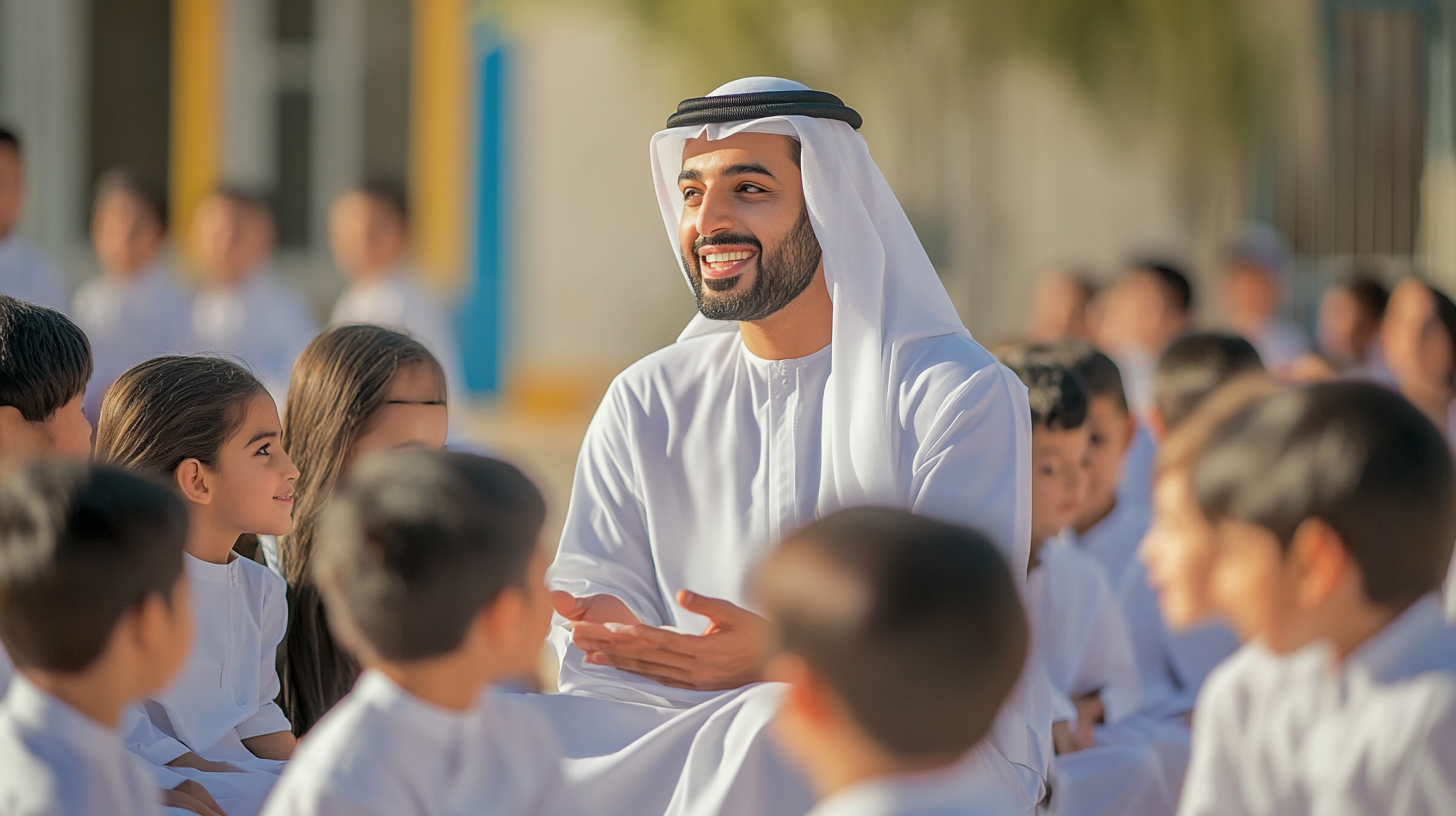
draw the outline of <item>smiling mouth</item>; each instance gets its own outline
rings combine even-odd
[[[756,250],[744,248],[722,248],[712,247],[700,250],[701,272],[704,278],[713,279],[726,279],[740,274],[745,266],[758,254]]]
[[[292,492],[286,494],[272,497],[276,500],[288,502],[292,502],[294,497]]]

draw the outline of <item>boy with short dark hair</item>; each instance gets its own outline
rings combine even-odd
[[[498,460],[438,451],[376,456],[357,466],[323,518],[315,568],[331,626],[367,669],[353,691],[319,722],[301,745],[264,808],[267,816],[306,814],[432,814],[468,811],[485,814],[578,814],[560,773],[560,758],[545,723],[516,700],[488,686],[534,669],[553,613],[543,578],[550,556],[539,540],[546,509],[538,489],[515,468]]]
[[[777,650],[766,672],[788,686],[774,729],[781,744],[806,774],[821,800],[813,815],[1010,814],[1018,808],[996,800],[997,787],[982,784],[960,759],[983,739],[1020,676],[1028,653],[1028,624],[1012,575],[996,547],[976,531],[888,508],[864,507],[837,512],[809,525],[779,546],[755,576],[755,592],[773,626]]]
[[[0,798],[7,814],[154,814],[160,807],[160,794],[145,765],[124,748],[118,731],[127,705],[164,687],[185,661],[191,638],[190,604],[182,559],[189,521],[179,498],[162,486],[122,471],[75,462],[46,461],[10,474],[0,485],[0,637],[19,671],[0,709]]]
[[[1277,394],[1246,409],[1221,425],[1195,467],[1193,480],[1199,506],[1215,528],[1218,552],[1209,586],[1212,601],[1249,643],[1214,673],[1198,701],[1196,738],[1180,814],[1427,814],[1448,812],[1456,800],[1456,631],[1444,623],[1438,594],[1456,537],[1456,474],[1441,432],[1424,415],[1398,395],[1373,384],[1327,383]]]
[[[91,426],[82,412],[82,399],[94,367],[90,343],[79,327],[60,312],[0,293],[0,467],[43,454],[85,458],[90,452]]]
[[[1241,336],[1212,332],[1186,334],[1172,342],[1159,359],[1152,378],[1153,405],[1148,419],[1155,439],[1160,440],[1181,423],[1218,387],[1242,374],[1264,371],[1264,365],[1253,345]]]
[[[1027,387],[1032,423],[1032,496],[1031,553],[1026,592],[1036,657],[1057,695],[1053,737],[1057,756],[1052,803],[1061,814],[1157,814],[1172,806],[1152,744],[1109,742],[1095,733],[1098,725],[1119,723],[1139,707],[1140,692],[1130,635],[1107,578],[1096,559],[1061,540],[1059,534],[1080,513],[1090,429],[1087,423],[1088,393],[1084,380],[1074,369],[1015,358],[1011,353],[1002,359]],[[1106,786],[1106,778],[1121,778],[1122,785]]]

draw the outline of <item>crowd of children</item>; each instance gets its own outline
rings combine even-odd
[[[24,182],[15,135],[0,131],[0,349],[0,816],[178,812],[208,816],[592,812],[591,796],[567,770],[550,724],[508,687],[534,674],[552,617],[543,495],[518,468],[498,460],[445,450],[459,366],[447,324],[404,274],[409,217],[401,194],[369,183],[340,197],[329,219],[335,257],[353,282],[321,334],[301,300],[269,271],[274,226],[264,199],[222,187],[203,200],[190,232],[202,285],[189,293],[165,269],[166,199],[143,176],[116,170],[98,182],[91,231],[103,275],[77,292],[69,319],[37,253],[10,234]],[[1456,811],[1456,636],[1440,597],[1456,540],[1456,472],[1448,444],[1456,395],[1456,305],[1434,286],[1411,278],[1388,292],[1368,276],[1332,288],[1323,300],[1317,357],[1278,316],[1287,260],[1276,236],[1254,232],[1238,245],[1226,281],[1236,334],[1189,331],[1194,288],[1173,265],[1139,262],[1103,294],[1076,273],[1043,280],[1030,338],[997,354],[1027,388],[1031,433],[1030,563],[1012,564],[978,531],[875,505],[833,512],[787,537],[757,568],[751,590],[775,644],[763,675],[781,686],[774,738],[819,799],[813,816],[1018,814],[964,757],[979,750],[1017,687],[1044,679],[1053,692],[1050,792],[1040,811],[1068,816],[1250,814],[1431,814]]]

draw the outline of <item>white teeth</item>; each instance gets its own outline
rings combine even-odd
[[[744,251],[736,252],[704,255],[703,258],[707,263],[720,263],[749,259],[753,253]]]

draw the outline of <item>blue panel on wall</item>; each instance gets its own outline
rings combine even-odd
[[[507,178],[510,52],[506,46],[489,30],[477,37],[476,63],[478,95],[476,208],[474,274],[466,289],[459,317],[459,329],[468,389],[475,394],[495,395],[500,390],[507,332],[505,310],[508,255],[508,215],[505,200]],[[494,29],[488,22],[479,24],[482,29]]]

